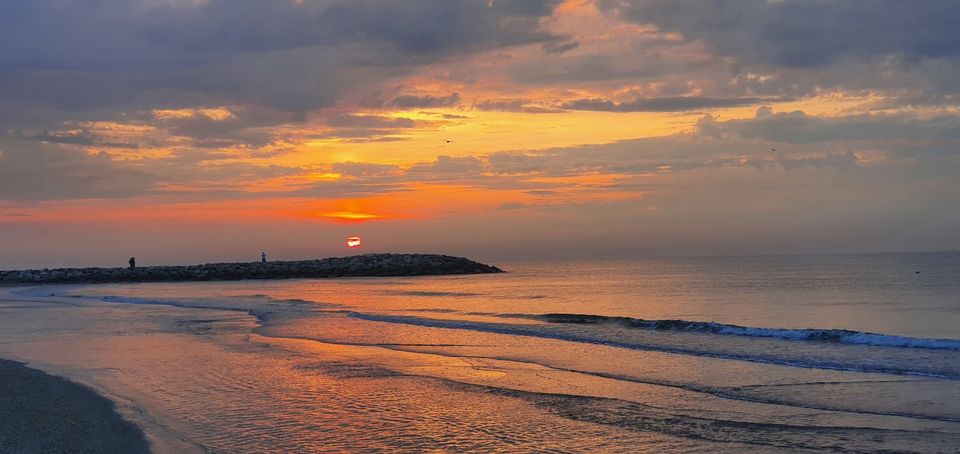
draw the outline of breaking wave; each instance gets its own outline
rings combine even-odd
[[[589,324],[613,324],[629,328],[666,331],[693,332],[736,336],[778,338],[788,340],[811,341],[890,347],[960,350],[960,340],[952,339],[923,338],[883,334],[841,329],[800,329],[751,327],[711,322],[679,320],[649,320],[625,317],[615,317],[580,314],[548,314],[538,315],[510,314],[503,317],[535,319],[550,323]]]
[[[960,380],[960,369],[952,365],[960,353],[960,341],[948,339],[925,339],[842,330],[750,328],[716,323],[675,320],[648,320],[590,315],[562,314],[529,315],[523,314],[503,314],[499,317],[533,319],[548,322],[540,325],[497,323],[354,312],[346,311],[347,317],[376,322],[393,323],[447,329],[457,329],[603,345],[614,347],[772,364],[794,367],[920,376]],[[738,339],[742,342],[705,342],[687,337],[677,337],[668,333],[689,333],[728,336],[731,341]],[[756,344],[751,341],[761,337],[793,343],[797,348],[774,348],[769,344]],[[928,354],[917,355],[909,349],[928,348]],[[588,329],[558,329],[578,325]],[[939,360],[921,359],[934,354]],[[626,331],[606,329],[607,327],[626,328]],[[637,336],[628,335],[632,330]]]

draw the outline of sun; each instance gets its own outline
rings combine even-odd
[[[350,248],[357,248],[361,247],[362,241],[360,237],[358,236],[350,236],[352,237],[348,237],[346,241],[346,245]]]

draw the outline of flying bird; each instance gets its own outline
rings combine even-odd
[[[771,146],[770,150],[773,152],[776,152],[777,151],[776,148],[772,148]]]
[[[448,139],[445,139],[445,142],[448,143],[453,143],[453,141]]]

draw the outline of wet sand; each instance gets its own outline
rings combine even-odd
[[[0,359],[0,453],[64,453],[68,452],[125,453],[150,453],[149,444],[140,429],[133,424],[122,419],[115,409],[114,403],[85,386],[27,367],[22,363]]]

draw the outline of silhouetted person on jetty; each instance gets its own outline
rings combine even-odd
[[[128,262],[129,264],[129,268],[133,269],[136,268],[136,262],[135,257],[131,257]]]
[[[265,252],[261,252],[261,263],[266,263],[267,261],[266,254]]]

